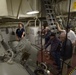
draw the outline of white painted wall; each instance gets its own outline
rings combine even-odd
[[[65,13],[68,12],[68,0],[64,0],[66,1],[62,1],[60,4],[60,10],[63,14],[64,11]]]
[[[17,36],[13,35],[12,34],[12,28],[8,28],[8,35],[6,32],[6,28],[0,28],[0,33],[2,36],[5,42],[8,44],[8,41],[13,40],[17,39],[16,38],[16,37]],[[15,28],[13,28],[13,31],[16,32],[17,27]],[[11,23],[11,25],[12,25],[12,24]],[[16,25],[17,25],[17,24],[16,23]]]
[[[16,34],[16,29],[18,28],[18,24],[16,23],[13,23],[9,24],[5,25],[7,24],[4,25],[0,25],[0,33],[2,36],[5,42],[8,44],[8,41],[12,40],[16,40],[16,35],[11,35],[13,34],[12,33],[13,30],[15,34]],[[8,28],[8,35],[6,32],[6,28],[7,26]],[[25,22],[24,25],[26,24]],[[6,27],[5,27],[5,26],[6,26]]]
[[[16,16],[17,14],[18,9],[20,1],[21,0],[7,0],[7,2],[8,12],[10,16]],[[21,12],[20,11],[20,13],[21,13]]]
[[[61,11],[59,12],[66,13],[69,11],[69,0],[64,0],[66,1],[63,1],[55,5],[56,6],[55,10],[56,10],[57,13],[59,9]],[[76,0],[71,0],[71,7],[70,11],[72,12],[76,12],[76,4]],[[75,8],[72,7],[74,7],[75,5]]]
[[[19,15],[23,15],[26,16],[26,14],[28,11],[37,10],[37,6],[38,2],[37,4],[38,0],[22,0],[22,2]],[[20,0],[7,0],[7,2],[8,12],[10,16],[17,16],[18,8],[19,8]],[[12,5],[12,6],[11,7],[11,5]]]
[[[7,16],[8,14],[7,5],[6,0],[0,0],[0,16]]]
[[[61,2],[60,2],[55,5],[55,10],[57,14],[60,13],[58,14],[63,13],[67,13],[68,11],[68,0],[66,0]]]
[[[37,32],[38,34],[38,31],[39,27],[28,27],[28,34],[29,32],[28,38],[32,44],[38,45],[39,43],[39,38]]]
[[[71,12],[76,12],[76,0],[71,0]]]
[[[0,0],[0,6],[1,4],[0,9],[0,16],[9,16],[7,15],[11,16],[15,16],[16,18],[18,10],[20,2],[20,0]],[[29,11],[35,10],[39,10],[40,12],[41,8],[41,7],[40,3],[41,5],[40,1],[42,0],[22,0],[22,3],[19,15],[20,16],[24,17],[22,16],[26,17],[30,17],[25,14]],[[68,13],[68,4],[69,0],[64,0],[66,1],[63,1],[59,3],[55,6],[57,6],[56,9],[57,13],[58,12],[58,8],[60,8],[60,12],[66,13],[67,11]],[[75,12],[76,10],[76,9],[73,9],[74,4],[76,1],[76,0],[70,0],[72,1],[71,6],[71,12]],[[59,6],[58,7],[58,5],[59,5]],[[7,11],[7,9],[8,9],[8,10]],[[30,14],[30,16],[31,16],[31,15]],[[32,14],[32,16],[33,16],[33,15]]]

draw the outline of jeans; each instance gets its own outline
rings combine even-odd
[[[67,72],[68,72],[68,67],[67,67],[67,64],[69,64],[69,62],[71,61],[71,59],[68,59],[64,61],[65,63],[63,63],[62,75],[67,75]],[[66,64],[65,64],[66,63]]]
[[[60,60],[61,56],[59,51],[55,51],[51,52],[51,54],[53,57],[59,69],[61,68],[61,61]]]

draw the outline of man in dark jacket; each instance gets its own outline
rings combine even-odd
[[[45,37],[44,35],[45,41],[45,46],[47,44],[50,39],[50,36],[51,32],[49,28],[47,26],[45,29]]]
[[[56,37],[55,33],[51,33],[50,35],[50,39],[48,43],[45,45],[45,49],[50,45],[51,45],[50,54],[50,56],[51,54],[54,59],[58,67],[59,70],[61,68],[60,57],[60,43],[61,43],[59,39]]]
[[[66,33],[64,32],[63,31],[60,35],[61,42],[62,46],[61,51],[61,57],[64,62],[63,61],[63,66],[62,75],[67,75],[67,65],[65,63],[69,64],[71,61],[73,48],[71,40],[67,39],[66,38]]]

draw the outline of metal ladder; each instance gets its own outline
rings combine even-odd
[[[52,32],[58,33],[57,27],[55,23],[56,19],[54,12],[54,10],[52,8],[50,0],[42,0],[43,3],[45,8],[46,16],[46,20],[51,31]]]

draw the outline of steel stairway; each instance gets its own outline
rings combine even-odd
[[[58,31],[55,23],[56,19],[54,11],[52,8],[52,6],[50,2],[50,0],[42,0],[42,4],[44,5],[46,16],[46,20],[51,31],[52,32],[54,32],[58,34]]]

